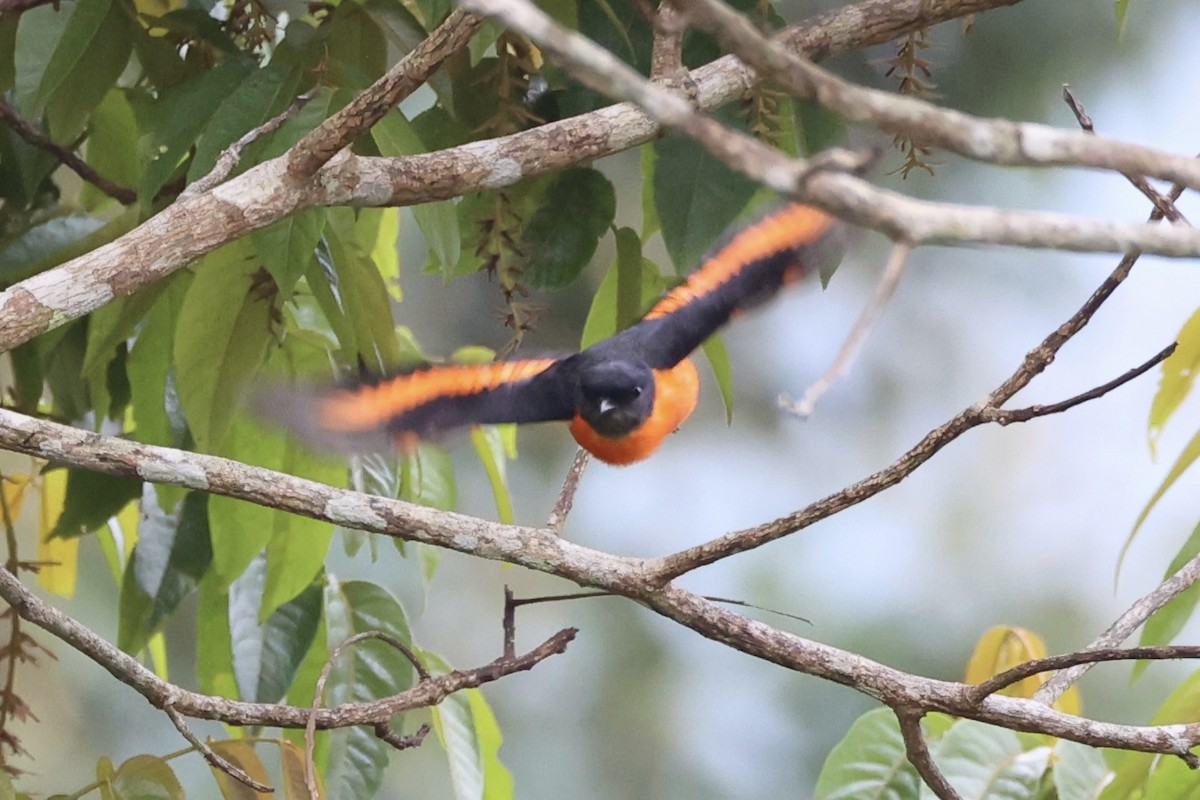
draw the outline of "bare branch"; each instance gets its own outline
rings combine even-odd
[[[901,242],[894,245],[890,257],[870,299],[840,349],[833,363],[825,373],[809,387],[797,402],[787,395],[781,395],[777,404],[786,412],[805,418],[811,415],[821,397],[840,379],[848,373],[867,338],[878,316],[890,301],[899,283],[911,248],[908,244]]]
[[[307,180],[338,153],[367,131],[398,103],[426,82],[433,73],[451,56],[463,48],[479,28],[483,20],[461,9],[455,10],[428,36],[391,69],[348,104],[299,141],[286,155],[288,176],[296,180]]]
[[[211,747],[192,732],[188,726],[185,718],[172,705],[166,705],[162,709],[181,735],[213,767],[229,775],[257,792],[272,793],[273,788],[254,779],[242,769],[214,751]]]
[[[583,474],[590,460],[590,455],[587,450],[580,448],[576,454],[565,478],[556,503],[547,520],[546,527],[556,533],[560,533],[565,522],[572,509],[576,493]]]
[[[8,569],[0,569],[0,596],[24,619],[52,634],[97,663],[160,709],[169,706],[185,717],[216,720],[233,725],[262,725],[291,728],[305,728],[311,709],[284,705],[235,701],[188,691],[166,681],[74,619],[44,602],[30,591]],[[516,672],[527,671],[550,656],[563,652],[576,633],[574,628],[561,631],[529,652],[514,658],[501,658],[471,670],[457,670],[422,681],[410,689],[390,697],[363,703],[351,703],[317,712],[315,726],[324,729],[377,724],[408,710],[436,705],[455,692],[489,683]]]
[[[885,131],[919,138],[923,144],[937,146],[973,159],[997,165],[1026,166],[1085,166],[1162,178],[1197,188],[1195,181],[1200,174],[1200,160],[1162,153],[1156,155],[1138,146],[1036,124],[981,119],[939,107],[914,97],[859,87],[837,77],[761,34],[744,16],[718,0],[673,0],[690,18],[764,77],[778,82],[797,96],[814,100],[849,121],[871,125]]]
[[[979,702],[987,697],[1027,678],[1045,672],[1061,670],[1074,666],[1124,660],[1164,660],[1200,658],[1200,646],[1159,646],[1155,647],[1113,648],[1090,648],[1082,651],[1027,661],[972,687],[968,695],[972,701]]]
[[[1171,200],[1163,196],[1152,187],[1145,178],[1139,175],[1122,172],[1124,177],[1150,200],[1163,217],[1174,223],[1187,222]],[[1064,100],[1076,118],[1082,130],[1089,134],[1095,134],[1094,122],[1084,108],[1071,91],[1069,85],[1063,84],[1063,94]]]
[[[186,198],[206,192],[226,180],[240,161],[242,153],[247,146],[258,139],[276,130],[285,122],[297,114],[315,96],[315,89],[298,97],[283,111],[244,134],[223,151],[208,174],[191,184],[180,194],[180,198]]]
[[[986,422],[994,422],[1003,426],[1018,422],[1023,422],[1039,417],[1064,412],[1081,404],[1098,398],[1145,373],[1162,362],[1175,351],[1177,344],[1171,343],[1142,364],[1103,384],[1073,397],[1056,403],[1044,405],[1035,405],[1020,409],[1006,410],[989,407],[982,410],[982,416]]]
[[[137,194],[135,190],[118,184],[101,175],[70,149],[59,145],[18,114],[16,110],[0,98],[0,120],[8,125],[15,133],[32,146],[49,153],[83,179],[110,197],[125,205],[129,205],[137,201]],[[32,3],[17,10],[25,10],[41,3]]]
[[[903,739],[908,760],[912,763],[927,786],[942,800],[962,800],[961,796],[952,786],[933,760],[920,725],[924,712],[900,708],[894,709]]]
[[[1200,554],[1190,560],[1152,591],[1139,599],[1128,609],[1103,633],[1087,646],[1083,652],[1104,651],[1117,646],[1142,626],[1151,615],[1200,580]],[[1049,704],[1056,700],[1090,668],[1090,662],[1082,661],[1077,666],[1065,669],[1052,676],[1035,692],[1034,699]]]
[[[618,105],[505,137],[422,155],[389,159],[356,157],[342,150],[310,181],[300,182],[286,178],[287,156],[255,167],[210,191],[178,202],[115,241],[0,292],[0,351],[7,350],[44,332],[146,286],[217,247],[297,211],[323,205],[407,205],[508,185],[642,144],[659,134],[658,125],[630,105]],[[1133,248],[1173,256],[1200,255],[1200,234],[1178,230],[1082,221],[1065,215],[1016,214],[920,203],[878,190],[848,175],[812,174],[801,170],[792,176],[818,203],[853,220],[914,243],[978,241],[1018,245],[1123,252]],[[813,57],[885,41],[913,29],[1014,1],[976,0],[946,3],[923,0],[867,0],[818,17],[781,34],[779,39]],[[709,109],[741,96],[754,73],[730,56],[695,70],[687,76],[698,106]]]

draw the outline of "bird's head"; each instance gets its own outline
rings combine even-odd
[[[618,361],[601,363],[590,366],[581,373],[576,395],[576,405],[579,415],[600,435],[610,438],[620,438],[633,431],[649,417],[654,407],[655,382],[652,370],[647,365]]]

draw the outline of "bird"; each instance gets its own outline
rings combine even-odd
[[[564,422],[579,445],[607,464],[625,466],[648,458],[692,413],[698,401],[699,377],[689,354],[733,317],[770,299],[784,286],[816,274],[841,257],[846,225],[820,209],[792,202],[779,207],[727,237],[684,282],[667,292],[633,325],[581,351],[564,357],[524,358],[473,365],[436,365],[396,375],[337,387],[283,387],[260,397],[259,406],[265,413],[313,445],[350,452],[369,452],[391,447],[410,450],[422,441],[435,440],[457,429],[484,424]]]

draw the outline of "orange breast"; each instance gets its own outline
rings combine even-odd
[[[597,433],[577,414],[570,424],[571,433],[579,444],[601,460],[613,465],[626,465],[645,459],[657,449],[665,437],[676,430],[694,410],[698,399],[699,381],[695,366],[690,359],[685,359],[671,369],[655,371],[655,400],[652,414],[638,429],[620,438],[608,438]]]

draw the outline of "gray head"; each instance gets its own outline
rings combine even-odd
[[[582,370],[576,392],[576,406],[580,415],[597,433],[610,438],[619,438],[631,432],[649,417],[654,407],[655,382],[652,370],[647,365],[616,361],[599,363]]]

